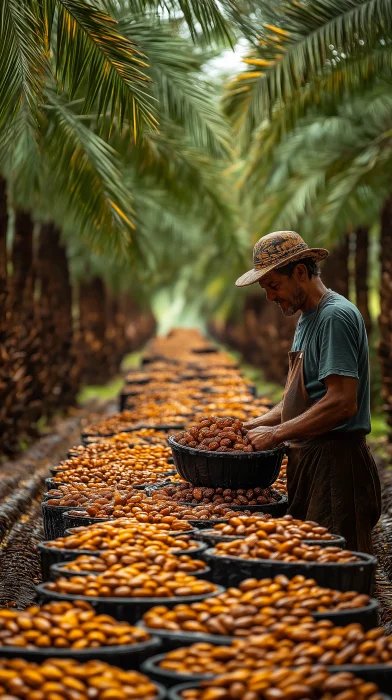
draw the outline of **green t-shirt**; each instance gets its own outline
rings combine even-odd
[[[312,330],[311,329],[315,316],[316,308],[302,313],[298,322],[292,347],[293,352],[303,350],[304,344],[308,342],[304,358],[304,379],[306,389],[311,399],[315,402],[321,399],[326,393],[324,379],[330,375],[340,375],[358,378],[357,402],[358,408],[357,414],[335,430],[371,432],[370,413],[370,390],[368,344],[364,321],[357,307],[340,294],[334,293],[324,301]]]

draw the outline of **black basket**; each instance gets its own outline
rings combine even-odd
[[[51,467],[49,470],[49,471],[52,476],[52,477],[56,476],[60,473],[66,471],[66,469],[62,469],[61,467]]]
[[[278,575],[283,574],[290,578],[299,575],[315,579],[319,585],[342,591],[349,591],[353,590],[371,595],[373,591],[377,561],[376,557],[361,552],[353,552],[361,561],[342,564],[334,563],[300,562],[285,562],[277,560],[261,559],[244,559],[240,557],[220,556],[215,554],[212,547],[204,552],[203,557],[211,568],[213,579],[216,583],[224,582],[225,587],[236,586],[243,580],[249,578],[273,578]]]
[[[195,528],[190,529],[181,531],[167,531],[167,533],[166,534],[171,536],[172,537],[176,537],[182,535],[195,535],[195,537],[198,533]],[[79,526],[65,530],[65,534],[66,536],[70,536],[76,534],[77,534],[78,530],[83,527],[84,528],[86,526],[80,525]],[[141,526],[145,523],[140,523]],[[112,520],[116,520],[119,518],[116,518]],[[135,524],[136,526],[136,521]]]
[[[230,535],[221,535],[217,532],[209,529],[203,530],[203,528],[199,528],[202,532],[197,533],[197,538],[209,543],[211,547],[214,547],[216,543],[234,541],[238,539],[244,539],[247,535],[228,536]],[[342,537],[338,536],[334,536],[334,539],[330,540],[303,540],[303,543],[307,545],[319,545],[320,547],[335,546],[342,548],[345,548],[346,544],[346,540]]]
[[[140,670],[152,680],[161,684],[166,688],[170,688],[179,684],[180,683],[196,683],[201,680],[207,680],[215,677],[214,674],[179,674],[167,669],[160,668],[159,664],[165,657],[167,653],[163,653],[147,658],[143,663]]]
[[[187,519],[187,521],[191,525],[199,530],[204,530],[202,529],[210,528],[214,525],[218,523],[228,523],[227,519],[206,520],[194,519]],[[199,539],[199,533],[195,533],[195,537]]]
[[[104,518],[95,518],[91,516],[86,515],[76,516],[69,514],[70,509],[69,509],[63,513],[63,517],[65,532],[67,532],[71,529],[84,526],[85,527],[97,523],[101,523],[106,522],[114,519],[110,517]],[[81,510],[81,514],[86,511]]]
[[[325,619],[331,621],[336,626],[343,627],[353,623],[360,623],[366,631],[379,626],[379,605],[377,600],[371,598],[369,604],[361,608],[335,611],[329,611],[318,613],[312,611],[311,614],[316,620],[320,620]]]
[[[208,545],[206,543],[193,541],[196,546],[187,550],[183,550],[173,551],[172,553],[176,555],[186,554],[192,558],[196,559],[200,559],[204,560],[204,552],[208,549]],[[194,535],[196,538],[199,532],[195,532]]]
[[[181,683],[169,689],[167,695],[167,700],[184,700],[184,696],[182,695],[182,691],[199,688],[199,684],[195,681],[188,683]],[[379,696],[384,700],[392,700],[391,695],[383,694]],[[328,670],[333,673],[332,667],[329,667]],[[391,691],[391,687],[385,689]],[[381,692],[383,689],[379,685]],[[366,668],[362,666],[357,668]],[[355,671],[349,671],[354,672]]]
[[[225,590],[223,586],[217,586],[216,592],[201,595],[167,598],[125,598],[97,597],[78,595],[63,594],[52,591],[46,589],[46,584],[38,584],[36,587],[37,598],[44,603],[50,601],[66,601],[70,602],[83,601],[90,603],[99,614],[107,614],[119,620],[125,621],[135,624],[152,606],[164,605],[165,607],[172,608],[179,604],[190,604],[195,602],[199,602],[209,597],[218,595]]]
[[[95,556],[99,556],[100,551],[82,550],[74,550],[52,547],[48,547],[45,541],[38,544],[37,550],[40,555],[41,571],[43,580],[46,581],[50,579],[50,569],[53,564],[70,561],[82,555]]]
[[[286,446],[281,446],[273,450],[263,452],[243,453],[220,453],[212,451],[204,451],[179,445],[171,434],[168,439],[176,467],[179,474],[182,478],[196,486],[201,486],[214,488],[247,489],[259,487],[264,488],[271,486],[278,477],[283,457],[286,451]]]
[[[258,512],[271,515],[274,517],[281,517],[285,515],[287,511],[288,503],[286,496],[281,496],[279,501],[266,504],[240,506],[231,504],[226,504],[231,510],[240,511],[238,512],[248,511],[251,513],[256,513]],[[194,507],[201,505],[201,503],[179,502],[179,505]],[[211,521],[203,521],[207,523],[227,522],[228,519],[220,519],[222,520]]]
[[[144,624],[142,620],[139,620],[136,624],[151,634],[160,638],[162,645],[162,650],[165,652],[182,647],[186,647],[196,643],[207,643],[214,644],[217,646],[226,646],[231,644],[234,639],[243,639],[243,638],[220,635],[215,635],[204,633],[180,631],[173,631],[165,629],[156,629],[149,628]]]
[[[100,660],[125,670],[138,670],[141,664],[161,647],[161,642],[158,637],[154,636],[149,640],[140,644],[111,646],[94,648],[77,649],[52,647],[31,649],[23,647],[2,646],[0,649],[0,654],[2,658],[20,658],[37,663],[42,663],[51,658],[69,658],[77,660],[80,663],[84,663],[90,660]]]
[[[251,513],[255,513],[260,512],[260,513],[269,514],[276,518],[284,516],[287,512],[288,505],[288,501],[286,496],[281,496],[279,501],[273,502],[267,504],[249,505],[240,506],[229,504],[231,510],[240,511],[245,511],[249,510]]]
[[[65,482],[55,482],[53,477],[50,477],[45,479],[45,483],[46,491],[50,491],[49,490],[58,488],[61,485],[65,485]]]
[[[161,668],[159,664],[166,656],[166,652],[147,658],[143,663],[140,670],[154,681],[159,683],[168,688],[184,683],[195,684],[203,680],[207,680],[216,677],[216,674],[180,674],[168,669]],[[381,690],[391,690],[392,686],[392,667],[385,664],[373,665],[366,665],[327,666],[330,673],[350,672],[365,680],[376,683]]]
[[[52,540],[65,535],[65,527],[63,517],[64,513],[70,510],[70,506],[58,506],[48,505],[45,501],[41,503],[42,510],[45,540]]]
[[[49,580],[51,566],[54,564],[69,562],[83,555],[92,556],[99,556],[100,550],[74,550],[62,548],[48,547],[45,541],[38,544],[37,550],[40,554],[40,558],[42,577],[44,581]],[[195,559],[203,559],[203,553],[207,550],[208,544],[201,542],[196,542],[197,546],[193,549],[173,551],[172,553],[177,556],[185,554]]]
[[[70,577],[79,576],[98,575],[104,572],[84,571],[79,571],[77,572],[64,569],[64,567],[68,562],[63,561],[57,564],[53,564],[50,568],[50,580],[54,581],[55,580],[61,577],[72,578]],[[211,573],[211,569],[206,564],[204,569],[199,571],[195,571],[187,572],[188,573],[196,578],[204,579],[210,581],[211,579],[209,577]]]

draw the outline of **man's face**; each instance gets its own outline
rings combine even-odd
[[[260,286],[265,289],[268,300],[277,303],[284,315],[289,316],[293,315],[300,310],[306,299],[307,295],[305,290],[301,283],[301,275],[298,275],[298,268],[295,268],[292,277],[274,272],[272,272],[259,281]]]

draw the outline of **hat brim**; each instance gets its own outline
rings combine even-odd
[[[240,277],[235,283],[237,287],[242,287],[249,286],[257,282],[275,269],[282,267],[291,262],[305,258],[311,258],[315,261],[319,261],[325,259],[329,254],[328,250],[321,248],[310,248],[308,249],[287,257],[283,260],[265,267],[259,270],[255,269],[250,270]]]

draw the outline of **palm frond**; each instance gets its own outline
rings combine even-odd
[[[309,106],[322,99],[327,90],[338,99],[345,93],[357,91],[364,81],[374,80],[381,66],[392,66],[392,52],[389,37],[392,26],[392,6],[389,0],[311,0],[307,3],[285,0],[275,15],[278,26],[266,24],[260,45],[254,49],[249,57],[251,69],[230,84],[225,100],[225,108],[239,129],[244,144],[248,143],[253,133],[265,119],[273,118],[281,124],[280,137],[284,131],[292,128]]]
[[[0,131],[2,138],[11,141],[13,135],[12,130],[12,121],[18,117],[18,127],[26,129],[33,133],[39,118],[38,113],[38,108],[42,98],[42,89],[46,65],[41,38],[42,34],[42,27],[39,19],[34,12],[30,3],[23,0],[3,0],[0,4]]]
[[[392,163],[392,132],[390,128],[392,116],[392,87],[380,79],[376,87],[353,102],[340,107],[335,114],[328,117],[323,116],[322,111],[300,122],[297,128],[276,150],[273,160],[258,169],[258,176],[262,177],[263,201],[259,203],[253,198],[253,221],[261,235],[275,228],[300,226],[301,231],[309,231],[314,243],[326,243],[328,239],[352,226],[373,222],[375,209],[379,205],[390,187],[388,174]]]
[[[190,42],[174,35],[166,23],[161,23],[144,17],[136,20],[128,18],[120,21],[119,26],[122,34],[139,45],[148,58],[149,66],[146,70],[152,81],[152,92],[157,101],[159,114],[165,120],[169,119],[184,128],[196,147],[203,149],[215,157],[220,157],[228,153],[230,146],[230,135],[228,123],[221,114],[217,102],[207,81],[201,72],[205,58],[200,52],[197,54]]]
[[[233,42],[233,32],[229,22],[223,10],[225,3],[219,3],[214,0],[120,0],[117,6],[117,12],[138,14],[149,9],[155,12],[157,16],[165,16],[175,20],[184,22],[192,39],[196,42],[200,39],[200,33],[209,41]],[[109,8],[113,8],[113,0],[102,0]],[[231,0],[226,3],[231,6]]]
[[[90,112],[94,106],[100,116],[110,113],[112,122],[117,117],[121,129],[125,119],[132,124],[134,139],[138,137],[143,123],[153,127],[157,124],[154,112],[154,105],[148,89],[149,79],[145,71],[148,65],[146,58],[135,44],[121,34],[116,20],[95,5],[84,0],[43,0],[43,15],[46,23],[49,40],[54,43],[53,30],[56,26],[56,75],[61,85],[65,86],[71,99],[76,95],[81,87],[85,88],[85,111]]]
[[[230,249],[235,243],[235,232],[233,207],[225,189],[225,183],[220,165],[188,143],[182,130],[175,129],[173,125],[162,125],[159,133],[147,134],[141,146],[134,152],[134,163],[141,177],[148,177],[158,186],[163,188],[172,196],[176,198],[178,210],[187,209],[197,220],[202,221],[204,230],[209,232],[210,236],[219,241],[225,250]]]
[[[48,121],[44,141],[42,166],[44,174],[41,190],[46,196],[41,198],[44,207],[50,206],[50,197],[53,201],[62,200],[70,218],[76,221],[81,234],[103,250],[111,250],[124,253],[133,235],[134,225],[129,192],[125,186],[120,167],[121,163],[118,154],[98,135],[83,120],[65,101],[53,92],[48,91],[47,107]],[[62,213],[67,216],[66,210]]]

